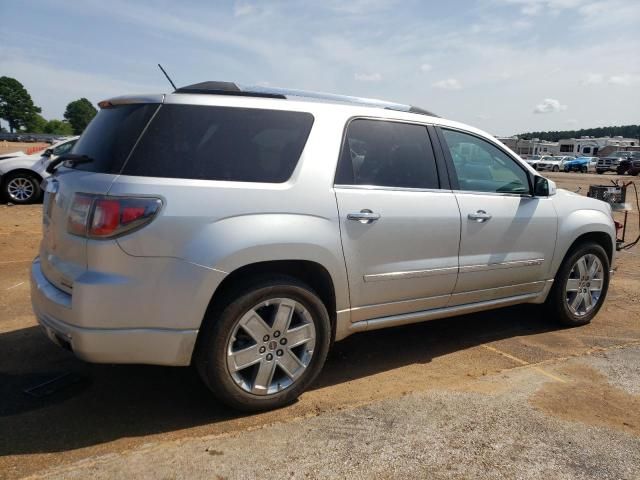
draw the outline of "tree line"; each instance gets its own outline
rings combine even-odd
[[[627,138],[640,138],[640,125],[626,125],[622,126],[599,127],[576,130],[555,131],[537,132],[530,132],[517,135],[520,139],[529,139],[538,138],[541,140],[553,141],[554,142],[564,138],[579,138],[583,136],[603,137],[607,136],[611,137],[620,136]]]
[[[3,75],[0,79],[0,119],[7,121],[11,132],[21,131],[31,133],[41,133],[65,135],[81,134],[98,111],[87,98],[82,98],[73,101],[68,104],[64,113],[64,120],[54,119],[48,120],[41,116],[41,108],[36,106],[27,90],[18,80]]]

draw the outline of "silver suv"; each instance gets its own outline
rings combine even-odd
[[[87,362],[195,365],[202,378],[219,399],[238,409],[253,410],[273,408],[292,402],[312,383],[322,368],[332,343],[355,333],[524,303],[544,304],[560,323],[573,326],[588,323],[600,309],[607,291],[616,235],[608,204],[558,189],[490,135],[411,106],[372,100],[296,91],[241,87],[230,83],[204,82],[164,95],[118,97],[100,103],[101,110],[70,152],[49,168],[57,171],[46,181],[41,251],[32,266],[32,300],[36,316],[50,338]]]

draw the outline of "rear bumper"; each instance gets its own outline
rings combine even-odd
[[[90,328],[73,325],[74,317],[72,296],[60,290],[48,281],[42,272],[39,258],[35,258],[31,270],[31,294],[33,309],[38,321],[49,337],[60,346],[70,349],[80,359],[91,362],[100,363],[150,364],[159,365],[184,366],[189,365],[197,336],[198,329],[132,328]]]

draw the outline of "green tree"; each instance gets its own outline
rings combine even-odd
[[[85,98],[81,98],[68,104],[65,112],[64,117],[71,125],[75,134],[81,134],[86,127],[96,114],[97,111],[90,101]]]
[[[22,84],[14,78],[3,76],[0,79],[0,118],[5,119],[8,123],[11,132],[26,126],[27,122],[31,121],[32,117],[41,112],[41,109],[34,104],[32,98]]]
[[[49,121],[48,121],[44,130],[44,133],[62,135],[73,135],[73,129],[69,122],[60,120],[54,119]]]
[[[30,133],[45,133],[45,129],[48,122],[42,116],[38,114],[34,114],[30,119],[25,122],[25,130]]]

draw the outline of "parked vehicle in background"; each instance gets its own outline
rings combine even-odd
[[[624,174],[624,170],[620,169],[619,168],[622,161],[627,160],[629,152],[623,151],[619,151],[605,157],[600,158],[596,167],[596,171],[599,175],[609,171],[612,171],[619,174]]]
[[[565,172],[583,172],[581,173],[595,172],[598,161],[598,157],[577,157],[579,158],[572,159],[565,162],[563,168]]]
[[[540,160],[536,165],[536,170],[543,171],[548,171],[559,172],[563,168],[566,157],[544,156]]]
[[[543,156],[537,155],[528,155],[524,157],[523,158],[527,164],[534,168],[536,168],[537,163],[539,162],[542,157]]]
[[[630,159],[628,160],[629,164],[626,173],[631,174],[629,175],[637,176],[640,172],[640,152],[635,151],[637,152],[629,152],[633,154],[632,155]]]
[[[25,152],[21,151],[15,151],[17,152],[13,152],[2,154],[0,156],[0,160],[4,160],[6,159],[13,158],[26,155]]]
[[[634,174],[632,172],[633,162],[639,160],[640,160],[640,152],[635,151],[633,152],[617,152],[618,154],[622,153],[626,154],[626,159],[621,160],[616,170],[618,174],[622,175],[626,173]]]
[[[46,180],[41,249],[31,268],[31,296],[36,316],[52,340],[88,362],[195,365],[203,381],[220,400],[236,408],[251,411],[276,408],[292,402],[318,377],[333,341],[360,332],[523,303],[545,303],[551,316],[564,325],[577,326],[590,322],[605,301],[615,246],[615,229],[609,204],[558,189],[492,136],[473,127],[443,119],[419,108],[375,100],[261,87],[245,88],[222,82],[204,82],[165,95],[123,96],[105,101],[58,172]]]
[[[38,201],[42,197],[41,184],[42,180],[50,175],[45,171],[48,164],[59,156],[70,152],[79,137],[74,137],[70,139],[53,145],[44,151],[29,155],[17,156],[0,161],[0,193],[6,201],[17,204],[26,204]]]

